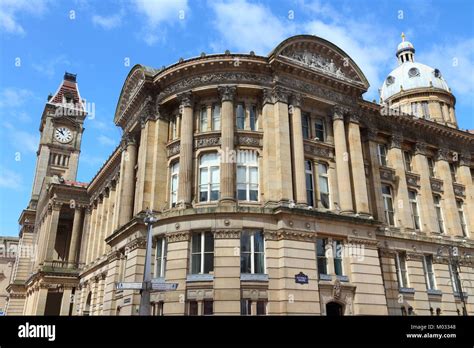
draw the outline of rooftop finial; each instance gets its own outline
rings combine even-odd
[[[405,40],[405,35],[403,31],[401,35],[402,41],[403,43]]]

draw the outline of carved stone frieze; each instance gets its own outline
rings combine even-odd
[[[168,157],[174,156],[180,152],[180,142],[178,141],[179,142],[175,142],[168,146],[167,150],[168,154]]]
[[[241,230],[239,229],[225,229],[221,230],[218,230],[214,231],[214,239],[238,239],[240,238]]]
[[[169,243],[187,241],[188,241],[190,237],[190,233],[188,232],[173,232],[175,233],[171,233],[166,236],[168,244]]]
[[[316,144],[309,144],[305,143],[304,145],[304,149],[305,153],[307,153],[311,154],[315,156],[329,158],[333,158],[334,156],[334,150],[331,148],[324,146],[323,146]]]
[[[195,139],[194,144],[194,148],[196,149],[203,148],[207,147],[220,146],[221,142],[221,138],[219,135],[215,135],[209,136],[205,135],[207,136],[202,136]]]

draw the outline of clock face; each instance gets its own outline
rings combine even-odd
[[[54,136],[56,140],[62,143],[67,143],[71,141],[72,139],[72,132],[66,127],[59,127],[55,129]]]

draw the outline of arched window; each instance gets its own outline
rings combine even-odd
[[[200,160],[199,171],[199,201],[202,202],[216,201],[219,199],[220,185],[220,165],[219,167],[220,156],[216,153],[209,153],[201,156]]]
[[[170,197],[171,207],[175,207],[177,203],[178,188],[179,176],[179,162],[175,162],[171,165],[170,170]]]

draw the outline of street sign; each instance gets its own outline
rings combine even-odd
[[[299,272],[301,273],[295,275],[295,283],[304,284],[308,284],[309,281],[309,277],[302,272]]]
[[[140,282],[118,282],[120,283],[116,283],[116,290],[140,290],[143,288],[143,284]]]
[[[152,290],[159,291],[174,291],[177,289],[178,285],[178,283],[151,283],[151,286]]]

